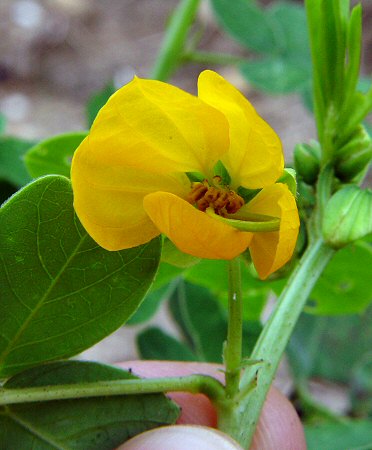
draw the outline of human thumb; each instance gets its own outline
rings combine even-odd
[[[157,428],[138,435],[133,438],[118,448],[118,450],[187,450],[193,449],[198,450],[243,450],[241,446],[234,441],[230,437],[219,431],[211,428],[192,425],[177,425]]]

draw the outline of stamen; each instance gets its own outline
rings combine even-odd
[[[188,196],[188,202],[197,206],[199,210],[204,211],[209,207],[213,208],[215,214],[225,217],[228,214],[232,214],[238,211],[244,204],[244,199],[235,192],[231,190],[226,186],[222,185],[222,178],[217,175],[213,177],[212,186],[210,186],[207,180],[192,183],[192,189]]]

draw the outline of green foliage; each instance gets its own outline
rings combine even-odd
[[[188,270],[184,275],[186,280],[209,289],[224,306],[227,307],[228,289],[228,285],[227,268],[228,262],[220,260],[202,260],[199,264]],[[254,277],[250,272],[248,265],[242,264],[242,288],[244,305],[243,316],[245,320],[255,321],[259,321],[264,306],[265,306],[270,289],[277,283],[273,282],[263,282]]]
[[[227,326],[227,319],[226,314],[216,300],[214,295],[207,289],[188,283],[183,283],[178,287],[171,299],[170,306],[174,317],[187,338],[191,346],[201,361],[217,362],[221,362],[223,344],[226,338]],[[244,344],[243,354],[247,357],[251,351],[261,329],[258,321],[246,321],[243,332],[244,336],[243,340]]]
[[[372,418],[372,351],[364,355],[353,367],[351,385],[351,396],[353,413],[358,417],[368,417]]]
[[[142,359],[155,360],[184,361],[196,361],[197,359],[194,353],[183,343],[177,340],[160,329],[156,327],[149,327],[137,335],[137,343]]]
[[[352,140],[361,123],[372,108],[372,87],[365,93],[360,92],[359,77],[361,48],[362,12],[360,3],[349,12],[350,4],[349,0],[334,1],[306,0],[306,4],[311,38],[311,48],[314,71],[313,83],[314,89],[315,111],[319,138],[323,153],[323,161],[327,162],[340,159],[344,153],[344,146]],[[357,175],[354,171],[348,179],[349,181]],[[340,173],[345,179],[344,167]]]
[[[3,134],[5,132],[6,126],[6,120],[5,116],[1,113],[0,114],[0,134]]]
[[[327,450],[370,450],[372,447],[372,421],[368,420],[355,420],[338,423],[326,423],[319,425],[309,425],[305,426],[305,431],[307,446],[308,450],[318,450],[322,449]]]
[[[134,325],[142,323],[150,320],[157,311],[161,303],[167,299],[174,290],[176,286],[176,281],[163,286],[160,288],[155,290],[151,289],[147,294],[140,305],[138,309],[132,317],[127,321],[127,325]]]
[[[124,251],[112,252],[103,250],[88,236],[75,215],[72,204],[72,193],[69,180],[59,176],[50,176],[39,179],[21,190],[1,208],[0,245],[2,258],[1,281],[3,288],[0,309],[1,324],[0,353],[0,377],[13,374],[29,366],[43,362],[72,356],[91,346],[118,328],[135,312],[154,278],[160,255],[160,238],[156,239],[143,246]]]
[[[263,10],[257,7],[253,1],[248,0],[235,0],[233,4],[228,0],[212,0],[212,5],[217,17],[218,22],[230,35],[244,46],[254,51],[262,53],[270,52],[276,45],[276,38],[272,18],[265,14]]]
[[[225,311],[210,290],[197,285],[180,281],[170,299],[170,310],[182,334],[182,343],[160,330],[151,328],[145,330],[139,335],[138,344],[141,356],[150,359],[154,357],[158,359],[177,359],[218,363],[222,363],[222,352],[223,344],[226,338],[227,326],[227,319]],[[243,354],[248,357],[262,328],[258,321],[246,321],[243,326]]]
[[[306,306],[306,311],[314,314],[325,315],[334,315],[363,313],[372,301],[371,277],[372,257],[372,247],[363,242],[359,242],[354,245],[350,245],[336,253],[315,286],[310,296],[311,302]]]
[[[87,132],[75,132],[73,133],[62,134],[42,141],[35,146],[29,149],[25,155],[25,163],[28,170],[32,177],[36,178],[42,176],[50,174],[62,175],[70,178],[71,161],[74,152],[87,135]]]
[[[337,382],[349,383],[352,379],[355,368],[370,355],[372,336],[372,306],[362,315],[354,315],[335,317],[320,317],[303,314],[299,321],[291,338],[287,351],[292,368],[298,378],[320,377]]]
[[[0,179],[8,182],[15,186],[20,187],[32,180],[26,169],[24,161],[24,156],[28,149],[36,144],[34,141],[26,140],[14,137],[4,136],[0,136]]]
[[[111,396],[18,404],[0,407],[0,447],[9,450],[29,449],[48,450],[56,449],[75,450],[111,450],[137,434],[160,425],[169,425],[176,421],[179,411],[177,406],[162,394],[148,394],[144,395]],[[134,375],[116,368],[95,363],[72,361],[44,365],[21,373],[12,378],[4,385],[4,389],[74,384],[91,382],[136,379]]]
[[[239,0],[232,3],[228,0],[211,0],[219,22],[227,32],[245,47],[260,54],[260,58],[243,62],[240,66],[243,74],[249,82],[258,88],[271,93],[286,93],[304,90],[310,84],[311,72],[311,65],[307,32],[306,16],[303,8],[293,3],[283,1],[274,3],[270,8],[262,9],[253,1]]]

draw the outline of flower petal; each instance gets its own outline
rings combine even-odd
[[[212,259],[224,259],[229,260],[241,254],[248,246],[252,238],[252,233],[241,232],[217,220],[210,217],[205,213],[198,210],[186,201],[175,195],[164,192],[158,192],[147,195],[144,199],[144,207],[150,218],[162,233],[166,234],[173,243],[182,251],[197,257]]]
[[[180,196],[186,197],[190,189],[190,183],[185,174],[155,174],[115,164],[115,155],[108,151],[104,160],[97,159],[91,151],[90,136],[84,140],[75,153],[72,165],[71,176],[74,195],[74,206],[78,216],[86,230],[99,245],[108,250],[119,250],[140,245],[147,242],[160,233],[149,218],[143,208],[143,199],[146,194],[159,190],[173,192]]]
[[[200,172],[210,177],[214,165],[227,150],[229,145],[228,124],[223,114],[194,96],[168,84],[158,81],[136,78],[115,93],[101,110],[92,126],[91,135],[91,144],[97,158],[104,159],[109,151],[119,164],[155,173],[180,172]]]
[[[280,229],[278,232],[268,232],[254,233],[250,248],[252,259],[260,278],[264,279],[288,262],[292,256],[296,244],[298,233],[300,223],[295,198],[285,184],[278,183],[265,188],[250,202],[242,207],[240,211],[245,209],[249,212],[269,215],[281,218]]]
[[[209,70],[200,73],[198,84],[200,98],[223,113],[229,122],[230,132],[230,149],[221,159],[231,177],[233,190],[240,186],[252,189],[261,188],[274,183],[281,176],[284,166],[283,154],[280,139],[274,131],[256,112],[252,105],[240,92],[217,73]]]

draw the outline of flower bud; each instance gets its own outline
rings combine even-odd
[[[336,152],[335,168],[335,172],[338,178],[345,182],[353,180],[359,175],[363,175],[364,171],[367,167],[372,158],[372,140],[364,126],[360,125],[357,128],[349,141]]]
[[[296,171],[299,176],[308,184],[313,184],[316,180],[319,172],[320,166],[321,151],[320,146],[316,141],[312,141],[311,145],[307,144],[299,144],[295,146],[294,153],[294,162]]]
[[[326,242],[331,246],[335,248],[340,248],[354,241],[363,237],[372,232],[372,190],[368,189],[364,190],[354,185],[345,187],[334,194],[326,205],[322,226],[323,236]]]

